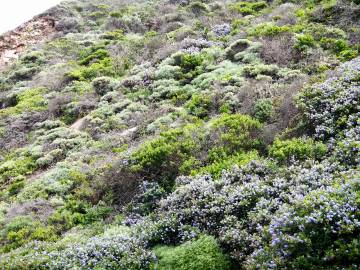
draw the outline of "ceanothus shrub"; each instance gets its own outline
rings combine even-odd
[[[330,78],[323,83],[317,84],[305,90],[299,97],[299,102],[309,126],[314,134],[316,138],[324,139],[335,138],[335,139],[347,137],[347,131],[359,126],[359,120],[360,114],[359,110],[360,92],[360,57],[343,64],[337,70],[337,76]]]
[[[149,269],[151,263],[153,262],[154,258],[153,254],[149,251],[145,250],[143,243],[138,239],[124,235],[116,235],[118,236],[104,237],[98,236],[90,238],[85,244],[75,244],[68,247],[64,250],[51,252],[47,255],[51,258],[44,269],[60,270],[69,269],[77,269],[85,270],[89,269],[128,270]]]
[[[159,205],[154,214],[143,219],[132,220],[131,224],[135,224],[135,232],[148,241],[149,245],[180,243],[195,238],[203,232],[207,233],[216,237],[222,246],[233,259],[241,263],[247,260],[251,254],[261,248],[261,240],[264,236],[268,225],[272,222],[275,213],[285,204],[293,204],[313,190],[329,186],[334,182],[334,174],[338,169],[336,165],[325,162],[290,166],[286,169],[277,170],[271,163],[265,161],[259,162],[255,161],[240,169],[235,167],[232,171],[225,173],[219,180],[213,180],[210,176],[182,177],[177,178],[177,189],[166,198],[160,201]]]
[[[271,222],[266,232],[268,235],[268,242],[261,244],[263,245],[254,255],[253,259],[250,264],[252,269],[354,269],[358,269],[359,265],[359,253],[360,243],[359,239],[360,229],[360,187],[357,176],[347,176],[351,179],[344,183],[336,183],[335,185],[315,190],[299,200],[293,206],[286,205],[278,212]]]

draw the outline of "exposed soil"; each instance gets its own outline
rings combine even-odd
[[[56,32],[55,27],[56,22],[54,18],[49,16],[44,15],[40,15],[35,17],[31,20],[21,25],[15,29],[7,32],[0,36],[0,70],[2,69],[18,58],[21,52],[22,52],[28,47],[39,43],[48,40],[52,34]]]

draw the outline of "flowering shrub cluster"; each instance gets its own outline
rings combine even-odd
[[[222,25],[217,25],[213,26],[212,30],[214,34],[218,37],[226,36],[226,35],[230,34],[231,30],[231,26],[228,24],[220,24]]]
[[[359,120],[360,114],[359,110],[360,82],[360,57],[343,64],[336,70],[337,76],[331,78],[320,84],[315,85],[307,89],[301,94],[299,99],[306,119],[308,121],[313,133],[316,138],[327,141],[331,149],[333,149],[335,158],[345,164],[359,164],[360,132],[360,124]]]
[[[305,269],[311,266],[321,269],[356,269],[359,267],[358,256],[358,251],[360,244],[358,240],[358,236],[360,232],[359,198],[360,194],[359,183],[355,174],[352,180],[324,188],[320,188],[311,192],[307,195],[297,201],[292,206],[284,205],[271,222],[267,231],[269,239],[267,243],[254,254],[252,263],[258,267],[270,269],[277,269],[287,267],[294,269]]]
[[[140,229],[143,233],[147,231],[149,241],[153,244],[162,243],[168,244],[182,242],[195,237],[201,232],[205,231],[219,238],[223,247],[238,261],[247,261],[253,252],[257,252],[261,247],[261,241],[268,229],[268,225],[272,222],[275,213],[288,204],[295,204],[313,190],[321,189],[335,183],[335,173],[338,168],[327,163],[311,164],[306,167],[298,166],[290,166],[286,171],[276,171],[270,163],[254,162],[240,169],[234,168],[232,172],[225,173],[219,180],[215,181],[209,176],[201,176],[193,178],[187,177],[181,177],[177,179],[177,189],[165,199],[161,201],[154,221],[139,222]],[[149,226],[149,222],[154,224]]]
[[[150,263],[153,261],[154,257],[151,252],[144,249],[142,244],[138,239],[122,235],[117,236],[105,237],[95,237],[91,238],[84,244],[74,244],[64,250],[47,254],[49,257],[49,261],[46,266],[47,269],[60,269],[58,270],[69,269],[117,269],[122,270],[149,269]]]
[[[300,97],[300,102],[302,106],[306,117],[313,128],[314,135],[318,138],[324,139],[335,138],[346,138],[352,130],[358,128],[359,124],[358,120],[360,115],[358,108],[359,104],[360,88],[360,57],[349,62],[342,64],[337,71],[338,76],[330,78],[323,83],[318,84],[311,87],[302,93]]]

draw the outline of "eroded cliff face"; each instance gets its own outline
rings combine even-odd
[[[7,32],[0,36],[0,70],[2,69],[18,58],[21,53],[28,47],[44,41],[50,39],[52,35],[56,32],[55,27],[56,23],[56,19],[50,16],[46,15],[40,15],[35,17],[31,20],[24,23],[15,29]]]

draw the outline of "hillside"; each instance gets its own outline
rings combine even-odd
[[[360,0],[252,1],[220,0],[79,0],[64,2],[0,37],[0,269],[25,270],[32,269],[151,270],[308,269],[360,269],[360,251],[360,8]]]

